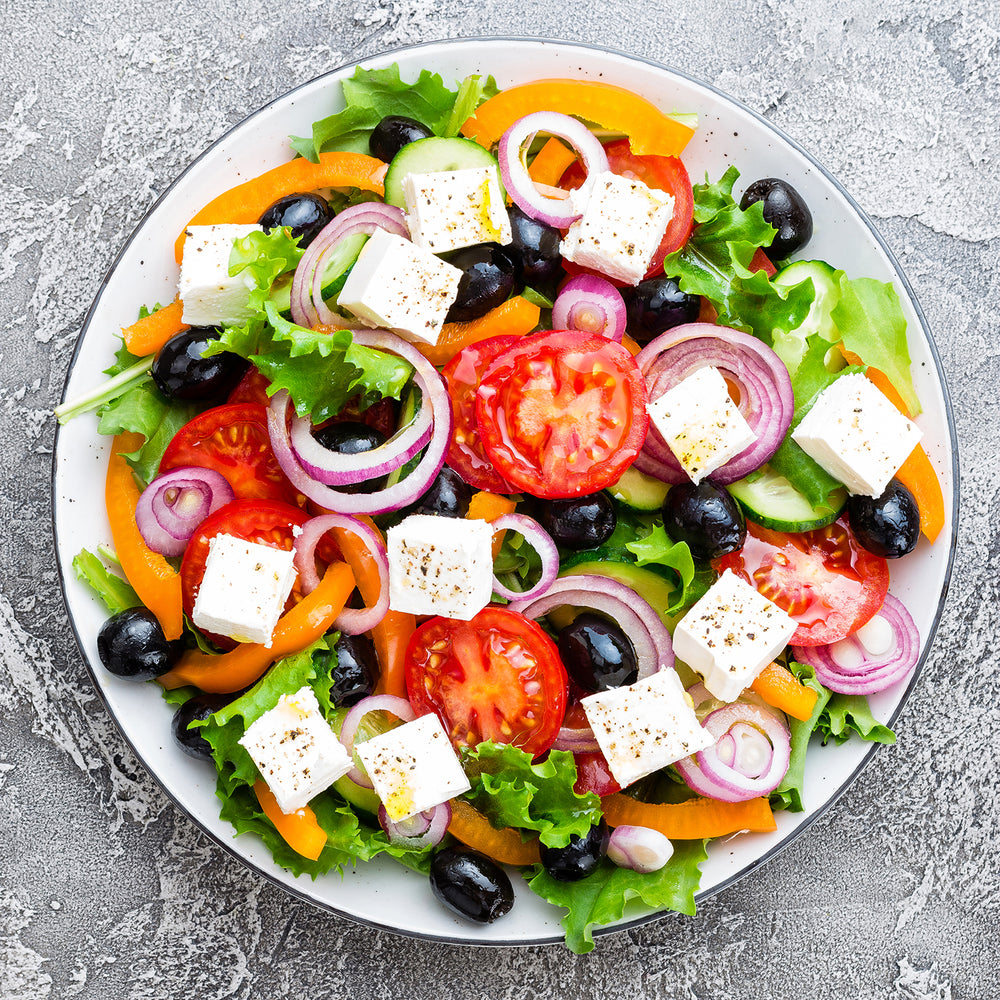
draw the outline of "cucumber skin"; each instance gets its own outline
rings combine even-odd
[[[409,174],[433,173],[488,166],[496,166],[498,182],[500,174],[496,159],[490,152],[472,140],[459,137],[450,138],[431,137],[406,144],[390,163],[384,179],[384,200],[388,204],[405,209],[405,202],[402,186],[404,178]]]
[[[776,477],[759,476],[752,482],[741,480],[731,484],[727,488],[740,507],[747,519],[766,528],[791,533],[798,533],[824,527],[836,520],[846,504],[846,490],[832,494],[833,503],[815,507],[797,493],[787,502],[795,508],[780,510],[775,506],[773,494],[761,503],[762,487],[756,485],[764,478],[771,483]],[[786,492],[794,492],[788,483]]]

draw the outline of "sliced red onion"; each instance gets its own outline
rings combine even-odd
[[[355,738],[361,722],[370,712],[385,711],[395,716],[405,723],[414,720],[415,714],[409,702],[405,698],[389,695],[374,695],[363,699],[351,707],[344,719],[339,739],[353,760]],[[356,765],[346,775],[359,786],[369,789],[373,788],[371,781],[363,770]]]
[[[620,825],[612,830],[606,855],[615,865],[642,873],[649,873],[661,870],[670,859],[673,853],[673,846],[668,838],[660,832],[648,827],[629,825]]]
[[[591,727],[587,726],[575,727],[563,726],[559,731],[551,747],[553,749],[578,753],[591,753],[600,751],[600,746]]]
[[[688,785],[699,794],[724,801],[743,801],[768,794],[778,786],[787,771],[790,758],[790,732],[784,720],[756,705],[743,702],[734,702],[709,714],[701,725],[716,739],[716,744],[673,764]]]
[[[388,559],[384,543],[379,533],[366,524],[348,515],[333,513],[312,518],[303,525],[301,533],[296,539],[294,560],[303,594],[309,594],[319,583],[319,575],[316,569],[315,552],[318,541],[332,528],[340,528],[352,532],[360,537],[365,544],[378,568],[380,587],[379,597],[372,606],[362,609],[345,608],[334,622],[334,627],[347,634],[358,635],[369,631],[382,621],[389,607]]]
[[[829,689],[838,693],[867,695],[881,691],[907,676],[914,668],[919,658],[920,642],[919,632],[904,605],[891,594],[887,594],[881,609],[867,624],[850,636],[831,645],[811,647],[792,646],[792,651],[796,661],[815,667],[817,679]]]
[[[493,592],[510,601],[529,600],[545,593],[557,577],[559,566],[558,548],[548,532],[534,519],[526,515],[511,513],[502,515],[491,522],[494,532],[502,530],[511,530],[522,535],[524,539],[539,555],[541,562],[541,576],[535,585],[525,592],[512,591],[493,576]]]
[[[619,290],[606,279],[591,274],[582,274],[570,278],[560,289],[553,305],[552,314],[552,328],[576,330],[603,336],[621,344],[627,323],[627,312],[624,300]]]
[[[794,408],[794,399],[788,371],[775,352],[753,336],[731,328],[705,323],[692,323],[670,329],[646,345],[635,358],[645,377],[651,403],[689,376],[706,367],[716,367],[726,379],[736,385],[739,392],[738,408],[758,439],[710,475],[710,479],[722,485],[736,481],[763,465],[780,446],[791,424]],[[664,439],[651,421],[644,446],[634,462],[636,468],[665,482],[676,484],[690,480]]]
[[[638,662],[638,679],[643,679],[660,670],[672,668],[675,660],[670,634],[654,609],[633,589],[613,579],[595,574],[580,574],[556,579],[541,597],[512,601],[509,605],[512,609],[533,619],[541,617],[556,607],[567,605],[588,608],[606,615],[619,625],[632,642]]]
[[[443,839],[452,818],[451,802],[446,801],[425,812],[419,813],[408,819],[397,822],[392,821],[385,810],[384,806],[380,806],[378,816],[380,824],[391,844],[419,849],[438,845]]]
[[[428,410],[433,428],[431,438],[416,468],[402,480],[374,493],[348,493],[330,488],[312,478],[302,466],[294,452],[288,427],[290,399],[286,391],[280,391],[272,397],[268,411],[268,428],[273,451],[283,471],[296,488],[308,498],[326,509],[349,514],[379,514],[398,509],[414,502],[423,494],[441,469],[451,436],[453,417],[446,384],[436,369],[415,347],[393,333],[385,330],[355,331],[354,340],[361,345],[394,353],[410,362],[414,368],[414,381],[422,393],[421,407]]]
[[[223,475],[213,470],[192,466],[176,467],[154,479],[141,494],[136,506],[136,525],[149,549],[165,556],[174,557],[183,555],[188,542],[198,526],[209,514],[236,498],[233,489]]]
[[[502,180],[509,196],[529,217],[561,229],[567,229],[581,213],[575,210],[570,199],[547,196],[537,188],[528,171],[525,158],[527,149],[537,134],[542,133],[561,138],[571,145],[580,158],[588,176],[608,170],[608,160],[604,149],[597,137],[581,122],[562,113],[541,111],[527,115],[515,122],[499,139],[498,158]]]

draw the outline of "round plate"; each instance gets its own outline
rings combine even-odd
[[[668,111],[698,112],[700,125],[683,158],[693,179],[718,178],[731,163],[739,166],[744,182],[770,175],[789,179],[812,208],[817,225],[807,254],[845,269],[850,276],[868,276],[894,283],[906,312],[915,383],[925,410],[919,419],[924,444],[942,481],[949,522],[933,547],[922,540],[916,553],[892,566],[892,590],[910,609],[921,633],[923,661],[940,616],[953,558],[957,470],[954,426],[938,357],[912,291],[882,240],[849,196],[819,164],[762,118],[706,85],[655,64],[604,50],[566,43],[521,39],[480,39],[439,42],[393,51],[360,63],[367,69],[399,64],[403,80],[414,80],[423,67],[438,72],[449,86],[471,73],[493,74],[501,88],[546,76],[599,79],[628,87]],[[520,884],[514,911],[494,925],[480,927],[456,919],[435,902],[424,878],[389,861],[366,864],[341,876],[296,879],[276,866],[264,846],[249,834],[234,838],[231,827],[219,819],[212,769],[181,754],[168,732],[172,711],[150,686],[127,683],[105,672],[96,655],[96,635],[106,615],[96,597],[74,577],[70,562],[81,548],[111,543],[103,500],[103,478],[109,442],[96,434],[94,417],[81,417],[59,429],[55,449],[54,510],[58,559],[71,620],[95,683],[126,739],[166,792],[212,839],[256,870],[302,898],[359,921],[412,936],[466,943],[517,944],[562,941],[561,910],[546,904]],[[141,305],[172,301],[176,293],[175,236],[200,207],[217,194],[289,158],[288,135],[311,135],[311,123],[341,107],[340,82],[354,71],[353,63],[304,85],[259,110],[209,148],[172,185],[144,218],[105,279],[88,317],[71,365],[65,397],[71,399],[99,384],[119,342],[117,331],[135,319]],[[849,785],[875,750],[873,745],[851,740],[840,747],[814,748],[808,759],[804,813],[778,813],[775,834],[739,836],[714,844],[703,870],[701,900],[748,873],[801,834]],[[871,698],[875,717],[892,724],[912,686],[913,682]],[[651,919],[657,915],[637,907],[617,927]]]

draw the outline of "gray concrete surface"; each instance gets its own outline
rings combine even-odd
[[[495,997],[858,998],[989,1000],[1000,995],[995,949],[1000,905],[996,572],[1000,535],[1000,348],[998,342],[1000,19],[994,0],[766,0],[608,0],[515,6],[498,0],[390,0],[150,3],[1,0],[0,5],[0,401],[2,436],[0,631],[0,998],[58,998]],[[935,333],[954,398],[964,466],[961,551],[936,648],[899,723],[900,743],[883,751],[845,797],[805,837],[759,872],[706,903],[696,919],[669,919],[604,939],[592,955],[579,959],[560,949],[472,950],[397,938],[318,912],[248,873],[176,811],[135,761],[95,697],[68,628],[53,561],[48,486],[56,404],[79,325],[117,248],[159,192],[212,139],[267,99],[346,60],[414,40],[513,32],[595,41],[663,61],[720,86],[783,127],[834,172],[872,216],[908,272]]]

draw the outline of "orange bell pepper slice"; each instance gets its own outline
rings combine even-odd
[[[552,187],[557,186],[564,172],[577,159],[574,151],[557,138],[551,136],[536,155],[528,169],[529,175],[535,183]]]
[[[789,670],[780,664],[773,662],[766,666],[751,685],[751,689],[770,705],[801,721],[806,721],[810,719],[818,697],[817,692],[801,683]]]
[[[122,335],[126,346],[130,353],[138,357],[144,357],[158,352],[172,337],[189,328],[189,324],[184,323],[182,319],[183,306],[179,298],[168,305],[122,329]]]
[[[105,496],[114,547],[125,576],[142,602],[157,618],[168,641],[179,638],[183,630],[183,618],[180,576],[162,555],[152,551],[146,544],[136,524],[136,506],[141,492],[130,467],[122,454],[136,451],[143,443],[142,435],[129,431],[114,438],[106,477]]]
[[[311,192],[321,188],[341,188],[352,187],[382,195],[384,191],[383,182],[387,164],[377,158],[357,153],[332,152],[321,154],[317,164],[303,158],[291,160],[222,193],[206,205],[189,221],[188,225],[225,224],[255,224],[263,212],[282,196],[302,192]],[[185,236],[183,230],[175,241],[175,260],[181,261]]]
[[[319,824],[313,811],[308,805],[293,813],[287,814],[282,812],[269,786],[262,780],[258,780],[252,788],[265,815],[275,827],[280,835],[295,852],[313,861],[318,860],[328,840],[326,833]]]
[[[602,128],[627,135],[633,153],[679,156],[693,135],[693,129],[667,116],[649,101],[622,87],[596,80],[546,79],[506,89],[483,103],[462,126],[462,134],[490,149],[513,123],[527,114],[542,110],[555,111],[577,117]]]
[[[435,345],[416,343],[417,349],[433,364],[439,367],[445,365],[465,346],[499,335],[522,335],[532,332],[539,323],[540,308],[521,296],[515,296],[502,303],[478,319],[462,323],[445,323]]]
[[[276,660],[302,650],[327,632],[345,605],[355,586],[354,576],[347,564],[338,562],[328,566],[318,586],[280,618],[272,636],[272,646],[252,643],[241,643],[232,651],[222,654],[206,654],[196,649],[186,651],[173,669],[156,679],[165,689],[171,690],[191,684],[209,693],[234,693],[255,683]]]
[[[466,518],[484,520],[490,523],[505,514],[511,513],[516,510],[516,501],[507,496],[486,491],[477,491],[471,498]],[[498,556],[503,544],[505,531],[499,531],[494,534],[492,545],[492,552],[494,559]]]
[[[602,808],[608,824],[612,826],[629,825],[645,826],[657,830],[672,840],[695,840],[718,837],[743,831],[758,832],[773,832],[777,827],[767,798],[756,798],[741,802],[728,802],[700,797],[679,803],[655,804],[640,802],[620,792],[602,798]]]
[[[451,801],[452,818],[447,831],[467,846],[502,864],[519,865],[532,865],[540,862],[538,837],[523,841],[515,828],[494,828],[486,817],[465,800],[456,799]]]

